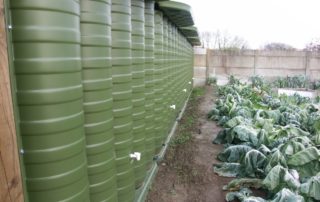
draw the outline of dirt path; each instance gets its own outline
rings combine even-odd
[[[215,98],[212,87],[206,86],[203,96],[193,96],[190,101],[175,137],[174,142],[185,135],[186,131],[190,131],[190,140],[179,144],[175,144],[169,148],[163,162],[161,162],[159,171],[153,184],[147,199],[148,202],[221,202],[225,201],[225,192],[222,191],[222,186],[228,183],[231,179],[217,176],[212,169],[212,164],[217,163],[216,156],[222,149],[223,145],[215,145],[211,143],[213,138],[215,137],[220,129],[213,121],[209,121],[206,117],[211,108]]]

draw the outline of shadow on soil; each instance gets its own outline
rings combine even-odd
[[[195,88],[192,94],[184,115],[180,121],[178,128],[169,148],[163,160],[160,164],[159,171],[149,193],[146,201],[151,202],[221,202],[225,201],[225,193],[222,189],[223,185],[227,184],[231,179],[218,176],[213,172],[212,167],[213,163],[218,163],[216,157],[223,147],[222,145],[215,145],[211,143],[213,138],[217,135],[220,129],[213,121],[207,120],[207,114],[211,109],[213,105],[215,97],[215,89],[211,86],[207,86],[203,88]]]

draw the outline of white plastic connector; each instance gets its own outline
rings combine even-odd
[[[191,85],[193,83],[190,81],[187,83]]]
[[[24,154],[25,153],[23,149],[20,149],[20,154]]]
[[[176,105],[171,105],[170,108],[174,110],[176,109]]]
[[[11,30],[12,29],[12,25],[8,25],[8,29]]]
[[[183,92],[187,92],[187,89],[183,89]]]
[[[129,155],[131,157],[129,158],[136,159],[138,161],[140,161],[141,157],[141,153],[139,152],[135,152]]]

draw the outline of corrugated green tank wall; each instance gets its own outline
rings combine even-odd
[[[142,186],[144,179],[146,175],[146,169],[147,161],[151,159],[146,158],[146,122],[145,118],[146,114],[145,105],[145,15],[145,11],[144,0],[132,0],[132,63],[132,74],[133,82],[132,86],[133,96],[133,146],[133,152],[141,152],[141,160],[134,162],[135,183],[135,187],[138,188]]]
[[[193,45],[198,45],[197,31],[193,24],[189,7],[181,3],[170,1],[132,0],[6,0],[9,6],[8,12],[12,21],[9,46],[12,46],[12,72],[16,88],[13,93],[19,103],[15,107],[19,114],[16,121],[21,133],[17,134],[22,143],[20,151],[24,172],[23,178],[26,182],[26,201],[45,202],[58,201],[127,202],[143,200],[157,168],[157,159],[163,154],[168,142],[168,136],[192,89],[193,61]]]
[[[112,110],[113,104],[112,94],[111,47],[111,0],[81,0],[81,15],[80,20],[81,24],[81,45],[82,67],[82,81],[84,94],[83,97],[83,106],[85,117],[85,123],[84,125],[86,137],[86,145],[88,174],[90,185],[90,197],[91,201],[117,201],[116,182],[116,175],[113,128],[113,114]]]
[[[164,119],[166,106],[164,100],[165,100],[164,93],[164,82],[163,59],[163,17],[162,12],[156,10],[154,19],[155,25],[155,29],[154,31],[155,35],[154,68],[154,80],[155,104],[154,108],[155,118],[155,136],[156,152],[159,152],[163,145],[165,140],[164,135],[166,133],[164,129],[165,128]]]
[[[68,199],[72,201],[80,201],[89,200],[89,188],[85,144],[82,79],[81,73],[80,22],[80,7],[79,2],[71,0],[63,1],[39,0],[28,1],[12,0],[10,4],[13,25],[12,36],[12,43],[14,51],[14,69],[17,85],[16,93],[20,117],[18,121],[21,133],[23,160],[26,173],[24,177],[29,201],[60,201]]]
[[[133,150],[133,131],[132,133],[133,124],[132,107],[133,109],[132,96],[132,47],[131,34],[132,30],[131,21],[131,0],[112,0],[112,50],[113,94],[113,107],[114,123],[115,149],[116,157],[117,179],[118,200],[124,202],[133,200],[134,196],[134,179],[133,162],[129,155]]]
[[[154,107],[155,103],[154,92],[154,2],[150,1],[145,3],[145,100],[145,105],[146,113],[145,118],[146,124],[146,128],[145,132],[146,136],[146,157],[148,160],[147,168],[151,168],[152,159],[155,153],[155,124],[154,120],[155,118]]]

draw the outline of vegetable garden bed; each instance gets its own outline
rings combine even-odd
[[[238,177],[223,188],[229,192],[226,197],[226,201],[238,200],[247,202],[251,201],[266,202],[279,202],[320,201],[320,113],[318,108],[312,100],[295,93],[293,96],[278,95],[272,92],[269,85],[261,81],[250,84],[243,84],[232,76],[227,85],[219,87],[219,97],[214,108],[208,115],[210,119],[215,120],[223,128],[212,142],[216,144],[224,144],[225,148],[217,157],[222,163],[214,164],[214,172],[221,176],[230,177]],[[251,196],[251,188],[265,189],[269,195],[265,198]]]

